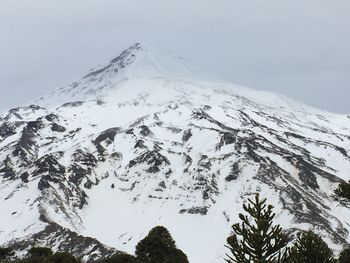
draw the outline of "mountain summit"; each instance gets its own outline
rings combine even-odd
[[[205,78],[206,74],[194,66],[188,60],[176,55],[160,46],[146,46],[136,43],[127,49],[118,56],[105,65],[91,70],[87,75],[75,82],[54,92],[48,96],[39,100],[35,101],[35,103],[50,105],[57,103],[62,103],[70,99],[81,100],[85,100],[98,97],[98,98],[109,96],[112,90],[116,88],[122,83],[131,79],[154,79],[158,78],[175,79],[194,79],[199,80]]]
[[[213,263],[222,260],[226,252],[224,245],[232,224],[237,222],[242,203],[247,197],[257,192],[275,206],[277,222],[292,232],[301,229],[312,229],[328,239],[335,250],[350,241],[349,232],[350,213],[347,207],[334,201],[332,197],[333,189],[340,183],[350,179],[350,119],[345,116],[328,113],[303,105],[278,94],[257,91],[228,83],[211,81],[182,58],[135,44],[105,66],[95,69],[79,80],[27,106],[11,109],[0,117],[0,209],[0,244],[8,244],[21,251],[32,245],[49,246],[69,251],[88,260],[112,254],[116,249],[132,252],[136,244],[154,225],[164,225],[169,229],[192,263],[206,262]]]

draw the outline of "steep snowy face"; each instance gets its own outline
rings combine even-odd
[[[144,48],[137,43],[105,66],[92,71],[80,80],[39,100],[33,105],[12,109],[0,117],[0,209],[4,212],[0,218],[0,244],[9,243],[20,250],[37,243],[71,251],[88,259],[109,255],[115,251],[111,247],[132,253],[136,244],[155,225],[165,225],[173,235],[179,247],[187,253],[192,263],[206,262],[210,263],[222,260],[226,252],[224,246],[232,224],[236,222],[243,202],[249,195],[258,192],[275,206],[276,221],[291,232],[311,228],[325,237],[336,249],[350,240],[349,234],[350,210],[332,199],[332,191],[339,183],[350,179],[350,119],[346,116],[326,113],[298,103],[281,95],[256,91],[228,83],[211,82],[181,58]]]
[[[111,92],[119,87],[122,83],[131,79],[139,79],[170,78],[201,79],[205,77],[205,74],[193,66],[185,59],[159,47],[145,47],[138,43],[129,48],[113,59],[106,65],[91,70],[86,76],[75,82],[54,92],[48,96],[43,97],[33,103],[51,107],[55,105],[59,105],[72,100],[76,101],[94,99],[98,98],[101,99],[110,96]]]

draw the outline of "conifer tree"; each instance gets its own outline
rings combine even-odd
[[[118,253],[118,254],[111,256],[112,257],[100,261],[100,263],[135,263],[137,262],[135,257],[131,255],[122,253]]]
[[[28,252],[31,257],[47,257],[53,254],[52,250],[50,248],[42,247],[32,247]]]
[[[289,241],[288,237],[279,225],[273,226],[273,220],[276,215],[272,212],[273,206],[266,204],[266,199],[260,200],[258,193],[254,199],[248,199],[248,204],[243,204],[243,209],[248,215],[239,214],[239,216],[241,223],[234,224],[232,227],[234,233],[227,240],[228,245],[226,247],[230,250],[231,254],[226,261],[229,263],[259,263],[282,262],[282,258],[284,258],[286,253],[285,247]]]
[[[162,226],[158,226],[153,228],[145,238],[139,242],[136,248],[135,254],[138,260],[142,263],[188,263],[187,256],[180,250],[176,248],[175,242],[166,228]]]
[[[340,183],[336,190],[334,192],[337,197],[340,198],[347,199],[345,200],[350,201],[350,180],[349,182],[345,183],[347,182]]]
[[[350,247],[348,247],[344,249],[340,254],[338,261],[340,263],[350,263]]]
[[[69,253],[65,252],[57,252],[51,255],[45,260],[42,261],[45,263],[80,263],[80,260],[76,259],[74,256]]]
[[[295,263],[336,263],[336,261],[333,257],[333,252],[328,246],[322,239],[321,237],[311,231],[309,231],[300,235],[291,250],[290,257],[290,262]]]
[[[13,250],[9,248],[1,247],[0,248],[0,262],[1,262],[7,259],[8,258],[13,256],[14,254]]]

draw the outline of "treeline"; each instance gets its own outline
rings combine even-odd
[[[93,263],[170,263],[189,263],[187,257],[184,252],[177,248],[175,242],[170,233],[164,226],[157,226],[151,230],[147,236],[136,245],[135,256],[123,253],[117,253],[109,258],[97,260]],[[64,252],[58,252],[54,253],[50,248],[40,247],[33,247],[28,252],[26,257],[21,259],[16,259],[15,254],[10,248],[0,248],[0,263],[6,263],[10,262],[19,263],[78,263],[83,262],[71,254]]]
[[[274,225],[274,219],[273,206],[266,204],[266,199],[260,199],[258,193],[255,198],[249,199],[243,206],[244,214],[239,214],[240,222],[232,226],[233,233],[227,239],[226,249],[228,249],[225,261],[228,263],[350,263],[350,246],[343,249],[338,258],[335,257],[333,252],[322,238],[311,231],[302,232],[298,234],[294,242],[290,235],[279,225]],[[189,263],[186,254],[175,246],[176,244],[168,230],[162,226],[157,226],[151,230],[147,236],[136,245],[135,255],[118,253],[108,258],[95,261],[94,263]],[[58,252],[54,253],[50,248],[38,247],[33,247],[28,252],[25,258],[17,259],[14,252],[9,248],[0,248],[0,263],[6,263],[10,262],[19,263],[80,263],[81,260],[66,252]],[[340,184],[334,193],[336,200],[343,202],[350,203],[350,180],[349,182]]]
[[[284,231],[280,225],[274,225],[273,220],[275,216],[273,212],[273,205],[266,205],[266,199],[260,199],[258,194],[252,199],[248,199],[247,203],[242,206],[246,214],[239,214],[240,222],[232,226],[233,234],[227,238],[227,247],[229,250],[226,261],[229,263],[350,263],[350,247],[345,247],[338,258],[334,256],[333,252],[321,237],[311,231],[301,232],[294,241],[286,231]]]

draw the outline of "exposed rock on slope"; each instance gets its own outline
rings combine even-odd
[[[350,179],[350,119],[346,116],[327,113],[300,104],[280,95],[256,91],[226,83],[211,82],[180,57],[148,49],[137,43],[105,66],[92,71],[80,80],[36,101],[34,105],[12,109],[0,117],[0,232],[0,244],[9,243],[21,249],[33,244],[32,238],[41,245],[48,245],[91,258],[108,255],[114,251],[101,243],[131,252],[138,241],[155,225],[163,224],[174,234],[174,238],[193,263],[218,261],[225,253],[224,245],[232,223],[236,222],[244,197],[258,191],[276,206],[277,221],[290,230],[311,228],[328,238],[335,248],[350,241],[350,209],[333,202],[331,195],[337,184]],[[194,246],[192,239],[201,240]]]

